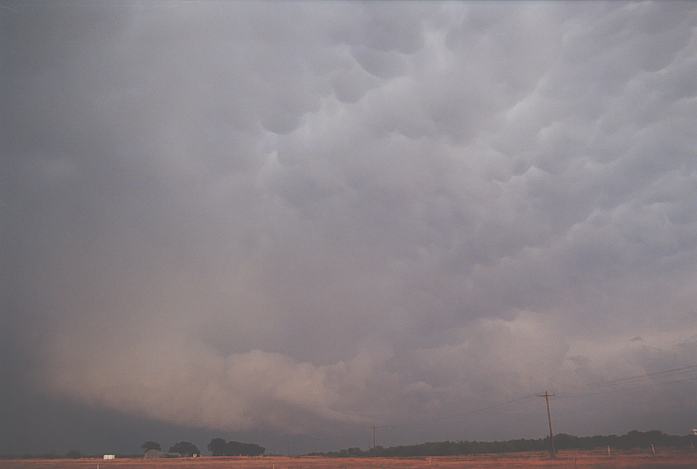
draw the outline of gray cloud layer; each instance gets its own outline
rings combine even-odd
[[[231,431],[264,429],[282,433],[353,431],[373,422],[434,422],[469,408],[545,389],[576,391],[597,380],[697,363],[697,157],[697,11],[692,3],[457,4],[453,3],[132,3],[13,3],[0,12],[2,35],[3,272],[7,302],[6,370],[23,370],[22,385],[58,397],[173,424]],[[584,412],[560,401],[563,432],[615,431],[658,425],[682,433],[694,416],[694,382],[671,387],[671,402],[658,405],[664,386],[647,387],[639,398],[656,408],[652,413],[612,395],[597,397]],[[428,435],[403,430],[401,438],[510,436],[543,433],[536,407],[512,424],[482,417],[472,429],[425,423]]]

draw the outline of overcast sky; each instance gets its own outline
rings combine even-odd
[[[30,451],[135,451],[146,438],[167,445],[184,438],[204,446],[212,436],[254,441],[283,452],[369,445],[369,425],[400,424],[377,432],[380,444],[449,439],[540,437],[547,431],[543,400],[534,397],[478,414],[471,410],[550,390],[557,431],[590,434],[657,428],[682,435],[697,425],[697,370],[661,374],[611,387],[601,385],[608,380],[697,364],[697,5],[691,2],[455,3],[3,1],[0,5],[0,210],[2,278],[0,454]]]

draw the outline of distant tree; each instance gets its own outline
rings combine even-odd
[[[229,441],[226,445],[225,450],[225,454],[231,456],[241,455],[242,456],[259,456],[265,452],[265,448],[259,445],[251,443],[245,443],[233,441]]]
[[[161,450],[161,446],[158,442],[152,441],[145,441],[141,446],[141,448],[145,451],[147,451],[153,449],[157,450]]]
[[[169,452],[173,452],[178,453],[184,456],[192,456],[195,454],[200,454],[200,450],[192,443],[184,441],[182,441],[173,445],[169,448]]]
[[[226,444],[227,444],[225,440],[221,438],[213,438],[209,443],[207,447],[213,456],[222,456],[226,455]]]
[[[82,456],[81,452],[77,450],[71,450],[66,453],[66,458],[75,459],[81,458]]]
[[[223,438],[213,438],[208,445],[209,450],[213,456],[258,456],[264,454],[265,448],[259,445],[252,443],[245,443],[234,441],[230,441],[226,442]]]

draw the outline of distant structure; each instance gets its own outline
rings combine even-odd
[[[116,459],[116,455],[112,454],[105,454],[104,456],[103,454],[103,459],[106,460],[111,460]]]
[[[144,452],[144,458],[146,459],[150,459],[159,458],[162,456],[160,450],[152,448],[153,449],[149,449]]]
[[[697,437],[697,428],[693,428],[691,432],[692,432],[692,435]]]

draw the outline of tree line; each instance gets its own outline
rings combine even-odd
[[[213,438],[207,446],[208,449],[213,456],[259,456],[264,454],[265,448],[257,444],[234,441],[226,441],[221,438]],[[181,455],[190,457],[194,455],[201,455],[200,450],[193,443],[182,441],[172,445],[169,449],[169,453],[177,453]],[[153,450],[161,451],[161,445],[153,441],[147,441],[140,446],[144,451]]]
[[[182,456],[191,457],[195,455],[199,456],[201,453],[197,446],[190,442],[185,441],[181,441],[174,444],[169,448],[168,452],[174,454],[178,454]],[[152,441],[147,441],[140,446],[146,452],[151,450],[162,451],[162,447],[158,442]]]
[[[501,441],[452,441],[430,442],[421,444],[384,447],[379,446],[366,450],[354,447],[331,452],[317,453],[310,453],[310,455],[332,457],[393,457],[465,455],[483,453],[503,453],[533,451],[546,451],[549,447],[549,438],[517,439]],[[623,435],[601,435],[581,437],[562,433],[554,436],[554,442],[557,450],[575,449],[582,450],[590,450],[609,446],[614,449],[620,449],[649,448],[652,444],[658,447],[681,448],[693,447],[697,442],[694,436],[685,436],[671,435],[655,430],[645,432],[631,431]]]
[[[213,438],[206,447],[213,456],[262,456],[267,449],[257,444],[234,441],[226,441],[221,438]],[[201,452],[195,444],[187,441],[181,441],[174,444],[169,447],[168,452],[164,452],[162,445],[158,442],[149,440],[140,445],[144,453],[153,450],[163,454],[157,456],[171,457],[182,456],[187,457],[200,456]],[[63,458],[74,459],[86,457],[100,457],[101,453],[90,456],[84,454],[77,450],[71,450],[64,454],[46,453],[38,455],[26,454],[19,455],[5,454],[0,455],[0,459],[29,459],[38,457],[44,459],[59,459]],[[135,458],[133,457],[143,457],[143,453],[139,454],[123,454],[119,457]]]
[[[265,448],[259,445],[252,443],[245,443],[234,441],[226,441],[221,438],[213,438],[207,446],[213,456],[259,456],[264,454]]]
[[[465,455],[483,453],[506,453],[530,451],[546,451],[550,445],[547,437],[536,439],[518,439],[499,441],[445,441],[387,447],[378,446],[367,450],[355,447],[335,451],[310,453],[311,456],[340,457],[407,457]],[[653,445],[658,448],[688,448],[697,446],[697,437],[691,435],[687,436],[672,435],[656,430],[644,432],[632,431],[622,435],[601,435],[581,437],[562,433],[555,435],[554,440],[557,450],[589,450],[608,447],[618,450],[623,450],[639,448],[648,449]],[[256,444],[225,440],[221,438],[213,438],[206,447],[213,456],[259,456],[265,454],[266,448]],[[189,457],[202,454],[195,444],[183,440],[169,447],[169,452]],[[79,458],[85,456],[76,450],[72,450],[62,456],[54,453],[37,455],[24,454],[20,455],[1,454],[0,459],[11,458]],[[162,451],[161,445],[154,441],[147,441],[140,446],[144,451],[153,450]],[[137,455],[122,455],[126,457],[137,457]]]

